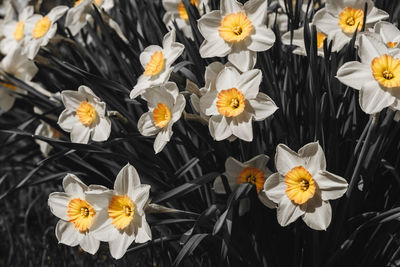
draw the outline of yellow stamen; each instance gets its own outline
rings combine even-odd
[[[263,188],[265,180],[263,173],[260,169],[253,167],[245,167],[239,174],[238,178],[238,182],[239,184],[244,183],[250,183],[256,186],[258,194]]]
[[[394,58],[390,55],[386,55],[386,54],[379,57],[373,58],[371,65],[372,73],[375,79],[382,85],[387,88],[400,87],[400,59]]]
[[[357,30],[361,30],[363,25],[364,12],[360,9],[355,9],[351,7],[345,7],[339,15],[339,20],[338,25],[343,29],[341,30],[345,33],[353,33]]]
[[[24,36],[24,23],[23,21],[19,21],[17,24],[13,35],[14,35],[14,39],[17,41],[20,41]]]
[[[133,219],[134,219],[135,213],[135,205],[134,203],[128,196],[124,195],[115,195],[117,196],[113,196],[110,202],[108,209],[108,214],[111,219],[112,219],[112,223],[114,227],[120,230],[122,230],[129,226]]]
[[[88,231],[91,225],[94,216],[95,216],[96,212],[88,202],[79,198],[74,198],[69,202],[68,206],[67,215],[69,219],[70,222],[73,223],[75,228],[82,232],[84,232]]]
[[[1,86],[6,87],[6,88],[14,91],[16,90],[16,86],[12,84],[3,82],[0,82]]]
[[[396,47],[398,43],[399,42],[388,42],[387,45],[387,47],[392,48]]]
[[[325,40],[327,36],[324,34],[320,32],[317,32],[317,48],[322,48],[324,43],[324,39]]]
[[[222,90],[218,95],[218,99],[216,104],[217,106],[218,112],[222,115],[226,117],[235,117],[239,115],[244,111],[245,105],[245,98],[242,92],[235,88],[230,88],[232,89]]]
[[[77,107],[76,113],[80,122],[84,125],[87,126],[91,125],[96,118],[97,117],[97,113],[94,107],[89,103],[85,101],[83,101],[78,108]]]
[[[168,125],[168,124],[172,117],[170,109],[166,105],[162,103],[158,103],[156,108],[154,108],[153,113],[153,118],[155,126],[159,128],[163,128]]]
[[[292,169],[286,174],[285,179],[285,183],[287,187],[286,190],[286,194],[290,200],[291,200],[295,203],[300,205],[305,203],[314,196],[316,189],[316,185],[313,178],[309,172],[305,168],[301,166],[297,166]]]
[[[38,20],[33,30],[33,37],[36,39],[38,39],[44,36],[48,31],[50,29],[51,23],[50,19],[46,16]]]
[[[251,33],[253,29],[252,23],[242,11],[237,13],[232,13],[225,16],[222,20],[221,25],[218,29],[220,37],[227,42],[238,42],[242,41],[248,37]]]
[[[144,75],[149,76],[154,76],[160,73],[164,68],[165,64],[165,60],[162,52],[160,51],[156,51],[151,57],[149,63],[146,65]]]

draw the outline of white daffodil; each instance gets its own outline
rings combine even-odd
[[[27,59],[25,55],[22,52],[22,47],[17,47],[5,56],[0,63],[0,69],[7,73],[12,75],[28,83],[36,74],[38,71],[38,69],[33,61]],[[8,82],[2,81],[0,74],[0,109],[7,111],[11,109],[15,101],[15,97],[19,94],[26,94],[26,91],[19,88]]]
[[[293,38],[291,42],[291,33],[289,32],[285,33],[282,37],[282,43],[286,45],[294,45],[298,47],[292,51],[295,54],[306,56],[306,52],[304,40],[304,27],[298,29],[293,31]],[[317,30],[317,55],[323,57],[324,55],[324,49],[323,51],[324,40],[326,39],[327,35],[322,32]],[[310,29],[311,31],[311,26]]]
[[[58,123],[63,130],[71,133],[71,141],[79,143],[88,143],[90,137],[94,141],[100,142],[108,139],[111,131],[111,122],[106,113],[106,104],[97,97],[89,87],[81,85],[77,91],[66,90],[61,92],[62,101],[66,109],[61,113],[59,118]]]
[[[24,38],[24,29],[26,20],[32,16],[34,11],[33,6],[26,6],[21,12],[18,17],[18,21],[10,21],[6,23],[2,26],[2,32],[0,35],[4,36],[0,43],[0,50],[2,54],[6,55],[11,51],[22,45]]]
[[[148,104],[149,111],[143,114],[138,121],[138,129],[141,134],[145,136],[157,135],[157,136],[154,142],[154,147],[155,153],[159,153],[169,141],[173,133],[172,128],[173,124],[180,119],[182,113],[185,107],[186,101],[183,95],[179,94],[179,90],[175,83],[171,82],[168,82],[162,85],[149,88],[141,97],[146,100]]]
[[[99,248],[100,242],[96,239],[94,237],[91,229],[93,224],[96,220],[100,212],[87,197],[87,193],[90,189],[78,178],[74,174],[69,174],[63,178],[63,187],[65,192],[54,192],[49,195],[48,204],[52,213],[60,219],[56,226],[55,232],[57,238],[60,243],[70,246],[76,246],[79,244],[82,249],[88,253],[95,254]]]
[[[249,142],[253,140],[252,121],[260,121],[265,119],[274,113],[277,109],[277,107],[272,99],[265,94],[259,92],[259,87],[262,77],[261,71],[256,69],[245,72],[241,75],[234,67],[225,67],[218,75],[215,82],[216,89],[208,91],[200,100],[200,110],[207,116],[212,116],[209,120],[209,127],[210,133],[214,139],[218,141],[226,139],[233,135],[241,139]]]
[[[395,110],[400,110],[400,50],[388,48],[385,44],[367,33],[364,33],[359,40],[359,48],[358,52],[362,62],[354,61],[345,63],[337,72],[337,78],[344,84],[360,91],[359,96],[359,102],[362,109],[365,113],[370,114],[379,113],[383,108],[390,107]]]
[[[142,185],[140,181],[139,176],[135,168],[128,164],[122,168],[117,177],[114,184],[114,190],[106,191],[102,193],[88,193],[88,199],[101,209],[96,220],[92,225],[91,230],[95,238],[109,243],[109,247],[112,257],[119,259],[124,255],[126,251],[133,241],[137,243],[144,243],[152,239],[152,234],[149,226],[146,220],[145,209],[149,201],[150,185]]]
[[[171,66],[178,57],[182,54],[184,47],[181,43],[175,42],[176,38],[175,30],[172,30],[164,36],[163,43],[163,47],[155,45],[151,45],[145,48],[143,52],[140,55],[140,61],[145,71],[138,79],[137,83],[134,87],[129,96],[133,99],[142,94],[149,88],[153,86],[160,85],[166,82],[169,78],[173,70]]]
[[[275,162],[277,172],[268,177],[264,185],[264,190],[269,199],[273,201],[277,204],[277,220],[281,226],[286,226],[295,221],[301,216],[304,222],[311,228],[317,230],[326,230],[330,223],[332,215],[332,212],[329,200],[340,198],[346,191],[348,185],[345,179],[341,177],[326,171],[326,164],[324,152],[317,141],[303,146],[297,153],[293,151],[285,145],[279,144],[276,149]]]
[[[57,28],[57,20],[61,18],[68,9],[68,6],[56,6],[45,16],[37,14],[32,15],[29,19],[26,20],[24,30],[25,36],[25,42],[26,52],[29,59],[33,59],[38,52],[41,46],[46,46],[50,39],[56,34]]]
[[[383,21],[376,23],[372,32],[374,32],[377,36],[377,38],[382,40],[382,42],[386,44],[386,46],[390,49],[400,48],[400,31],[396,26],[391,23]]]
[[[267,6],[268,4],[266,0],[249,0],[244,5],[234,0],[220,0],[220,6],[221,10],[215,10],[208,13],[201,17],[198,21],[198,27],[205,39],[200,48],[200,54],[203,58],[228,56],[229,61],[242,72],[252,69],[256,62],[257,52],[265,51],[272,47],[275,41],[275,36],[272,30],[267,28],[264,22],[267,12]]]
[[[174,21],[180,30],[181,29],[186,37],[193,39],[193,34],[191,28],[187,11],[184,5],[182,0],[162,0],[163,7],[166,11],[163,18],[163,21],[170,30],[175,29]],[[197,7],[200,15],[203,15],[205,11],[204,8],[208,9],[208,0],[190,0],[191,4]]]
[[[261,154],[243,163],[231,157],[228,158],[225,163],[225,171],[224,175],[227,179],[230,189],[233,190],[240,184],[244,183],[248,183],[252,184],[256,187],[259,198],[261,202],[265,205],[270,208],[276,207],[275,203],[268,199],[266,195],[262,191],[266,178],[273,173],[268,169],[267,164],[269,160],[268,156]],[[213,184],[214,190],[217,194],[226,194],[225,188],[221,177],[217,177]],[[248,197],[241,200],[239,207],[239,215],[243,215],[248,211],[250,207],[250,203]]]
[[[52,127],[48,124],[42,121],[41,122],[35,131],[35,135],[46,137],[48,138],[59,139],[61,135],[61,133]],[[40,150],[45,157],[48,157],[49,152],[51,151],[52,147],[49,143],[38,139],[36,139],[36,143],[40,146]]]
[[[272,11],[267,14],[267,27],[273,29],[276,22],[278,28],[281,35],[288,31],[288,15],[285,13],[280,9],[279,8],[277,12],[273,11]]]
[[[350,41],[353,36],[355,31],[359,31],[363,28],[364,15],[366,15],[366,21],[365,30],[373,27],[376,22],[388,18],[389,16],[385,11],[375,8],[372,0],[361,0],[357,1],[351,0],[326,0],[326,6],[316,13],[313,20],[313,24],[326,33],[328,33],[328,39],[333,41],[332,47],[332,51],[339,51]],[[364,14],[365,3],[368,5],[367,14]]]
[[[103,8],[106,12],[114,7],[114,0],[79,0],[74,2],[74,7],[70,8],[67,13],[65,22],[65,26],[70,30],[72,35],[74,36],[79,33],[79,32],[87,23],[90,18],[91,17],[89,13],[93,8],[94,3],[98,8]]]

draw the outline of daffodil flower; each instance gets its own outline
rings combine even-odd
[[[275,162],[277,172],[268,177],[264,185],[264,191],[270,200],[277,204],[277,217],[278,223],[282,226],[286,226],[302,217],[303,221],[311,228],[317,230],[326,230],[331,222],[332,212],[329,200],[340,198],[346,191],[348,186],[346,180],[341,177],[326,171],[326,164],[324,152],[317,141],[303,146],[297,153],[293,151],[285,145],[279,144],[276,149]]]
[[[132,165],[128,164],[122,168],[117,177],[114,184],[114,190],[110,190],[98,193],[94,191],[88,194],[88,200],[101,210],[98,213],[98,217],[91,227],[94,237],[99,240],[104,241],[109,243],[109,247],[112,257],[119,259],[123,256],[128,248],[134,241],[137,243],[143,243],[152,239],[152,234],[149,226],[146,220],[145,209],[149,201],[150,185],[142,185],[140,181],[139,176],[135,168]]]
[[[26,56],[22,52],[22,47],[17,47],[14,49],[4,57],[0,63],[0,67],[3,71],[16,77],[28,83],[36,74],[39,70],[33,61],[27,59]],[[22,94],[26,94],[26,91],[21,89],[17,87],[11,83],[5,81],[0,77],[0,109],[7,111],[11,109],[15,101],[15,97],[17,97],[17,93]]]
[[[328,33],[328,39],[333,41],[332,47],[332,51],[339,51],[350,41],[355,31],[359,31],[363,28],[364,15],[366,15],[366,21],[365,30],[373,27],[376,22],[388,18],[389,16],[385,11],[375,8],[372,0],[361,0],[357,1],[351,0],[326,0],[326,7],[321,9],[314,15],[313,24],[326,33]],[[364,14],[365,3],[368,5],[367,14]]]
[[[71,133],[71,141],[79,143],[88,143],[90,137],[93,141],[97,141],[99,142],[107,140],[111,131],[111,122],[106,113],[106,104],[97,97],[89,87],[81,85],[77,91],[66,90],[61,92],[62,101],[66,109],[61,113],[59,118],[58,123],[63,130]]]
[[[289,32],[285,33],[282,37],[282,43],[286,45],[294,45],[298,47],[293,50],[294,55],[295,54],[306,56],[306,52],[304,40],[304,27],[303,27],[293,31],[293,38],[291,42],[291,33]],[[324,50],[323,47],[325,38],[326,39],[327,35],[322,32],[317,30],[317,52],[318,56],[323,57],[324,55]],[[311,31],[311,26],[310,29]]]
[[[56,34],[57,28],[57,20],[61,18],[68,9],[68,6],[56,6],[45,16],[37,14],[32,15],[25,23],[24,32],[26,37],[25,40],[25,51],[29,59],[33,59],[38,52],[41,46],[46,46],[51,38]]]
[[[221,10],[215,10],[202,16],[198,21],[198,27],[205,39],[200,48],[200,54],[203,58],[228,56],[229,61],[242,72],[252,69],[256,62],[257,52],[265,51],[272,47],[275,41],[275,36],[272,30],[267,28],[264,22],[267,12],[267,0],[249,0],[244,5],[234,0],[221,0],[220,5]]]
[[[400,31],[396,26],[391,23],[383,21],[376,23],[372,32],[376,34],[376,37],[382,41],[389,49],[393,49],[400,48]]]
[[[268,169],[267,164],[269,160],[268,156],[262,154],[255,157],[243,163],[237,160],[230,156],[225,162],[225,171],[224,175],[227,179],[230,189],[233,190],[239,185],[243,183],[249,183],[255,186],[260,200],[263,204],[270,208],[274,208],[276,206],[275,203],[268,199],[268,197],[262,191],[266,178],[273,173]],[[214,190],[217,194],[226,194],[225,188],[221,177],[217,177],[215,181],[213,186]],[[244,214],[248,211],[250,207],[250,203],[248,198],[245,198],[240,201],[239,210],[239,214],[240,216]]]
[[[344,84],[360,91],[359,96],[359,102],[362,110],[368,114],[376,114],[386,107],[390,107],[395,110],[400,110],[400,50],[388,48],[387,45],[366,33],[361,36],[359,40],[359,48],[358,52],[362,62],[354,61],[345,63],[337,72],[337,78]]]
[[[52,127],[47,123],[46,123],[42,121],[41,122],[35,131],[35,135],[46,137],[48,138],[59,139],[61,135],[61,133]],[[35,139],[36,143],[40,146],[40,150],[45,157],[48,157],[49,152],[51,151],[52,147],[49,143],[38,139]]]
[[[54,192],[49,195],[48,204],[52,213],[60,219],[56,226],[55,232],[58,242],[73,247],[79,245],[85,251],[91,254],[95,254],[99,248],[100,242],[93,236],[92,229],[93,222],[97,219],[100,209],[96,208],[91,201],[87,199],[87,193],[90,189],[79,178],[72,174],[69,174],[63,178],[63,187],[65,192]],[[97,186],[97,191],[99,191],[100,186]]]
[[[162,85],[149,88],[141,97],[146,100],[148,104],[149,111],[143,114],[138,121],[138,128],[140,133],[145,136],[157,135],[157,136],[154,142],[154,147],[155,153],[159,153],[169,141],[173,133],[172,128],[173,124],[180,119],[182,113],[185,107],[186,101],[183,95],[179,94],[179,90],[175,83],[171,82],[168,82]]]
[[[182,0],[162,0],[162,4],[166,12],[163,17],[163,21],[170,30],[174,29],[174,22],[177,24],[178,28],[182,30],[185,36],[193,40],[193,34],[191,28],[187,11],[184,5]],[[201,15],[205,12],[204,7],[208,8],[208,0],[191,0],[190,3],[197,7],[200,15]]]
[[[175,42],[176,36],[175,30],[172,30],[164,36],[163,43],[163,47],[155,45],[148,46],[144,50],[140,55],[140,61],[145,71],[138,79],[137,83],[131,92],[129,96],[133,99],[142,94],[149,88],[153,86],[160,85],[166,82],[169,78],[173,70],[171,66],[174,62],[182,53],[184,49],[183,45],[177,42]]]
[[[261,121],[272,115],[277,109],[277,107],[271,98],[265,94],[259,92],[259,87],[262,77],[261,71],[256,69],[245,72],[241,75],[234,67],[225,67],[218,75],[215,82],[216,89],[208,91],[200,100],[200,110],[207,116],[212,116],[209,120],[209,127],[210,133],[214,139],[218,141],[226,139],[233,135],[241,139],[249,142],[253,140],[252,121]]]
[[[95,4],[99,8],[103,8],[106,12],[114,7],[114,0],[76,0],[73,7],[69,9],[66,16],[65,25],[71,32],[72,35],[74,36],[79,33],[79,32],[87,23],[90,17],[91,17],[89,13],[92,9],[92,5]]]
[[[26,6],[21,12],[18,17],[18,21],[10,21],[4,24],[1,28],[2,33],[0,35],[3,35],[5,38],[1,40],[0,45],[0,49],[1,53],[5,54],[5,55],[12,51],[23,44],[24,36],[25,38],[24,29],[26,20],[32,16],[34,11],[33,6]]]

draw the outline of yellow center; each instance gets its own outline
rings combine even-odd
[[[345,7],[339,15],[339,21],[338,25],[341,27],[343,32],[346,33],[353,33],[357,30],[361,30],[363,25],[364,12],[360,9],[355,9],[351,7]]]
[[[178,13],[181,19],[188,21],[189,19],[189,17],[186,9],[183,3],[184,2],[180,2],[178,5],[178,9],[177,7]],[[196,6],[197,8],[198,4],[198,0],[190,0],[191,4]]]
[[[171,119],[172,116],[171,115],[170,109],[166,105],[162,103],[158,103],[156,108],[153,111],[153,117],[155,126],[159,128],[163,128],[168,124]]]
[[[221,22],[221,26],[218,29],[220,37],[227,42],[238,42],[242,41],[248,37],[251,33],[253,29],[252,23],[242,11],[237,13],[232,13],[225,16]]]
[[[16,86],[13,85],[13,84],[2,82],[0,82],[1,86],[5,87],[6,88],[14,91],[16,90]]]
[[[230,88],[232,89],[222,90],[218,95],[218,99],[216,104],[217,106],[218,112],[222,115],[226,117],[235,117],[239,115],[244,111],[245,105],[245,98],[242,92],[235,88]]]
[[[91,125],[96,118],[97,117],[97,113],[94,107],[89,103],[85,101],[83,101],[78,108],[77,107],[76,113],[80,122],[84,125],[87,126]]]
[[[324,34],[320,32],[317,32],[317,48],[322,48],[324,43],[324,39],[325,40],[327,36]]]
[[[69,202],[68,206],[67,215],[69,219],[70,222],[73,223],[75,228],[82,232],[84,232],[88,231],[91,225],[93,218],[94,217],[96,213],[90,204],[86,201],[79,198],[74,198]]]
[[[309,172],[305,168],[301,166],[297,166],[288,172],[285,177],[285,183],[287,187],[286,190],[286,194],[290,200],[299,205],[306,203],[309,199],[313,197],[315,193],[316,187],[314,180]]]
[[[103,2],[103,0],[94,0],[94,4],[97,6],[101,6]],[[75,6],[76,6],[82,2],[84,0],[75,0],[74,5]]]
[[[257,190],[257,192],[260,192],[263,188],[265,180],[263,173],[260,169],[253,167],[245,167],[239,174],[238,178],[238,182],[239,184],[244,183],[250,183],[256,186]]]
[[[387,47],[392,48],[396,47],[398,43],[399,42],[388,42],[387,45]]]
[[[165,64],[165,60],[162,52],[160,51],[156,51],[151,57],[149,63],[146,65],[144,75],[149,76],[154,76],[160,73],[164,68]]]
[[[129,226],[133,219],[134,219],[135,211],[135,205],[134,203],[128,196],[124,195],[115,195],[117,196],[113,196],[110,202],[108,209],[108,213],[109,217],[112,219],[112,223],[116,229],[122,230]]]
[[[33,30],[33,37],[36,39],[38,39],[44,36],[48,31],[50,29],[51,23],[50,19],[46,16],[38,20]]]
[[[400,60],[389,55],[386,54],[379,57],[374,58],[371,64],[372,73],[375,79],[382,85],[387,88],[400,87]]]
[[[17,24],[13,35],[14,35],[14,39],[17,41],[20,41],[24,36],[24,23],[23,21],[19,21]]]

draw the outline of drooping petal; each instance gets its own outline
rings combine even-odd
[[[169,123],[168,126],[163,128],[157,135],[156,139],[155,139],[153,147],[155,151],[155,153],[158,153],[162,151],[162,150],[169,141],[173,133],[172,128],[172,123]]]
[[[71,136],[71,141],[77,143],[87,144],[89,140],[90,136],[90,128],[86,126],[79,122],[80,123],[75,123],[72,128],[71,131],[70,138]]]
[[[139,176],[136,169],[131,165],[128,163],[122,168],[118,174],[114,184],[114,189],[118,194],[132,196],[135,191],[136,187],[137,189],[141,184]]]
[[[279,203],[280,201],[285,195],[286,186],[284,182],[284,177],[278,173],[274,173],[267,178],[264,184],[264,188],[263,191],[267,196],[269,199],[276,203]]]
[[[322,201],[319,196],[315,196],[307,202],[307,207],[306,211],[302,217],[303,221],[311,228],[315,230],[326,230],[330,224],[332,216],[332,212],[331,207],[328,201]]]
[[[370,114],[375,114],[381,112],[385,108],[391,106],[395,101],[397,99],[388,92],[381,88],[377,81],[370,81],[362,86],[359,97],[359,101],[361,108],[365,113]]]
[[[56,226],[55,231],[58,242],[72,247],[76,246],[80,243],[84,236],[84,234],[80,233],[78,229],[75,228],[73,223],[67,222],[68,221],[59,220]]]
[[[336,78],[341,82],[347,86],[351,87],[355,89],[360,90],[363,84],[373,79],[371,69],[367,64],[363,64],[357,61],[353,61],[345,63],[339,70],[338,70]]]
[[[301,216],[305,213],[301,210],[299,205],[293,204],[293,203],[285,194],[285,196],[281,198],[278,204],[277,213],[277,217],[278,223],[282,226],[286,226],[295,221]],[[269,196],[268,193],[267,191],[267,196]]]
[[[233,134],[239,138],[250,143],[253,139],[252,118],[252,114],[248,113],[247,111],[243,111],[240,115],[232,119],[230,126],[231,129]]]
[[[59,218],[63,220],[68,221],[69,219],[67,213],[68,209],[68,205],[70,201],[72,198],[69,194],[61,192],[54,192],[49,195],[48,204],[52,213]]]
[[[86,233],[80,243],[80,247],[85,251],[93,255],[98,251],[100,245],[100,241],[94,238],[94,236],[90,233]]]
[[[124,232],[123,232],[120,238],[110,241],[109,242],[109,246],[110,252],[113,258],[118,259],[122,258],[126,252],[126,251],[135,239],[135,235],[129,235]]]
[[[347,181],[343,178],[327,171],[320,171],[318,174],[313,177],[321,191],[321,196],[322,200],[331,200],[339,198],[344,195],[348,187],[348,185]]]
[[[144,213],[141,217],[141,227],[139,228],[138,229],[135,241],[137,243],[144,243],[151,240],[152,239],[152,235],[150,227],[146,220],[145,214]]]

